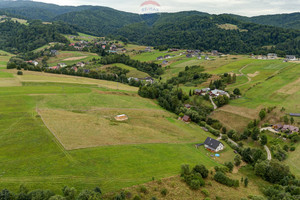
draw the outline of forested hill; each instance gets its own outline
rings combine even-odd
[[[24,52],[31,51],[42,46],[51,42],[60,42],[65,43],[69,41],[60,33],[67,34],[77,34],[77,32],[69,25],[62,22],[56,22],[52,24],[44,24],[40,21],[32,21],[27,25],[18,23],[11,20],[5,20],[5,22],[0,23],[0,45],[1,49],[13,53],[20,53]]]
[[[5,11],[12,14],[25,17],[27,19],[39,19],[45,21],[50,21],[55,17],[62,14],[70,12],[79,11],[87,9],[93,8],[93,6],[61,6],[53,4],[49,4],[40,2],[28,1],[2,1],[0,0],[0,11]]]
[[[152,26],[148,26],[145,22],[137,23],[125,26],[117,32],[117,34],[126,37],[131,41],[143,44],[154,46],[165,44],[169,47],[190,48],[204,50],[210,50],[215,49],[225,53],[247,53],[259,51],[262,47],[271,45],[276,47],[277,53],[282,54],[287,53],[300,55],[300,31],[280,28],[275,27],[242,22],[225,15],[213,16],[202,16],[193,15],[185,17],[183,16],[178,20],[164,20],[164,15]]]
[[[285,14],[265,15],[258,16],[252,17],[245,17],[237,15],[229,15],[233,17],[234,17],[239,20],[249,22],[258,23],[256,24],[270,25],[278,27],[287,28],[297,29],[300,30],[300,12],[296,12],[298,13]]]

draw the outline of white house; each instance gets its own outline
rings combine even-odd
[[[224,149],[224,145],[219,141],[209,137],[208,136],[204,143],[205,148],[209,150],[214,152],[218,152]]]
[[[296,61],[297,59],[295,55],[286,55],[286,59],[290,61]]]

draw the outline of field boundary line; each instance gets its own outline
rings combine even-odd
[[[67,152],[65,147],[60,141],[56,135],[48,126],[45,122],[42,116],[39,111],[38,107],[36,105],[36,111],[37,113],[40,117],[43,123],[50,132],[52,135],[52,139],[58,147],[65,155],[69,160],[73,162],[75,161],[73,157]]]

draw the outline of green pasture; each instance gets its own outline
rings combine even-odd
[[[66,185],[75,187],[79,190],[99,186],[105,192],[115,191],[122,188],[150,181],[154,176],[156,179],[179,174],[180,164],[189,163],[193,165],[202,163],[209,168],[218,165],[218,161],[211,159],[204,149],[196,149],[193,144],[147,144],[125,145],[108,146],[66,151],[46,127],[35,108],[75,109],[88,109],[97,107],[147,109],[163,110],[150,100],[127,94],[114,94],[115,90],[97,89],[93,86],[61,83],[36,83],[25,83],[19,87],[10,87],[0,88],[0,161],[1,165],[0,174],[0,188],[5,188],[16,191],[22,183],[30,189],[44,188],[60,193],[62,187]],[[199,127],[195,125],[191,126],[170,118],[170,122],[178,125],[187,131],[199,132],[199,138],[206,138],[207,134]],[[224,152],[226,155],[232,151]]]
[[[129,70],[129,73],[126,74],[127,77],[144,78],[147,77],[151,76],[150,75],[144,72],[140,71],[135,68],[129,66],[121,63],[114,63],[116,64],[112,64],[111,66],[115,66],[125,69]]]
[[[54,57],[51,57],[47,62],[49,66],[55,66],[59,63],[64,63],[67,65],[71,65],[75,64],[79,62],[87,62],[93,59],[94,58],[99,58],[99,56],[97,54],[85,52],[77,51],[60,51],[58,55]]]

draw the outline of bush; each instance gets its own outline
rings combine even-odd
[[[147,188],[144,186],[140,186],[139,191],[142,193],[147,194],[148,192]]]
[[[206,189],[202,189],[201,191],[207,198],[209,195],[209,193]]]
[[[140,197],[136,195],[133,199],[134,200],[141,200],[141,197]]]
[[[239,181],[237,180],[230,179],[230,178],[226,176],[223,172],[218,171],[218,173],[217,171],[214,177],[214,181],[215,180],[220,183],[226,185],[230,187],[239,187]]]
[[[197,165],[193,168],[193,172],[200,173],[202,177],[203,178],[207,178],[208,176],[209,171],[208,170],[204,165]]]
[[[229,172],[232,172],[234,167],[233,163],[231,162],[225,162],[224,164],[229,170]]]
[[[165,188],[161,190],[161,194],[164,196],[166,196],[168,192],[169,191]]]
[[[290,151],[295,151],[296,148],[293,146],[294,147],[290,147]]]
[[[22,71],[18,71],[17,74],[18,75],[23,75],[23,72]]]

